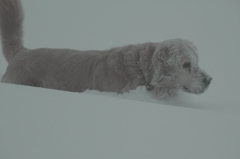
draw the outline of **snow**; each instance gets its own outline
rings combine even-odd
[[[1,102],[0,120],[1,130],[1,134],[0,138],[1,144],[1,158],[67,158],[171,158],[237,158],[239,155],[240,134],[239,113],[229,110],[222,110],[215,107],[207,108],[185,107],[150,103],[124,99],[113,98],[106,95],[99,96],[89,93],[74,93],[21,86],[1,84],[0,89],[3,90],[0,98]],[[130,93],[126,96],[138,95]]]
[[[26,47],[32,48],[47,47],[82,49],[107,49],[113,47],[150,41],[155,42],[175,38],[183,38],[191,40],[199,49],[200,66],[214,78],[209,89],[201,95],[192,95],[183,93],[176,99],[169,101],[160,101],[151,96],[144,87],[139,87],[135,90],[121,95],[114,93],[87,91],[83,93],[75,93],[0,83],[0,159],[39,159],[45,158],[49,159],[102,158],[126,158],[133,159],[137,158],[198,159],[240,159],[240,104],[239,100],[240,88],[239,60],[240,22],[238,18],[240,15],[239,2],[234,0],[225,1],[221,0],[183,1],[140,1],[136,2],[128,0],[116,1],[76,1],[52,0],[47,1],[22,0],[25,11],[25,34],[24,39]],[[0,62],[0,77],[4,74],[7,64],[5,60],[1,55]]]

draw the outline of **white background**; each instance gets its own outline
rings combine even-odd
[[[7,159],[22,158],[26,159],[35,158],[106,158],[156,158],[209,159],[240,159],[240,104],[239,100],[240,88],[240,50],[240,0],[203,0],[199,1],[183,0],[153,0],[145,1],[141,0],[135,1],[127,0],[115,1],[103,0],[99,1],[61,0],[21,0],[25,11],[24,32],[24,39],[26,48],[38,48],[42,47],[59,48],[70,48],[79,50],[98,49],[108,49],[113,47],[146,42],[160,42],[168,39],[177,38],[189,39],[198,47],[200,59],[200,66],[214,78],[210,87],[205,93],[199,96],[184,94],[177,100],[169,103],[162,102],[152,98],[143,87],[120,96],[114,93],[102,93],[95,91],[88,91],[84,93],[74,93],[5,84],[0,84],[0,158]],[[7,64],[2,55],[0,61],[0,77],[4,74]]]

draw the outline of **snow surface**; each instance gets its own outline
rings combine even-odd
[[[22,0],[25,11],[25,18],[24,27],[25,35],[24,39],[26,47],[31,48],[48,47],[82,49],[107,49],[111,47],[150,41],[155,42],[173,38],[183,38],[191,40],[199,48],[200,64],[213,78],[210,88],[201,95],[181,94],[179,98],[169,101],[159,101],[148,94],[144,87],[140,87],[133,91],[120,95],[119,94],[94,91],[87,91],[83,93],[76,93],[0,83],[0,159],[50,159],[101,158],[106,159],[111,158],[127,158],[131,159],[140,158],[189,159],[240,159],[240,104],[239,100],[240,88],[239,82],[240,78],[239,70],[240,48],[240,2],[235,0],[212,0],[192,1],[188,0],[180,1],[169,0],[155,1],[133,1],[129,0],[113,1],[76,1],[54,0],[43,1],[35,0]],[[4,74],[7,64],[5,60],[1,55],[0,62],[0,77]]]

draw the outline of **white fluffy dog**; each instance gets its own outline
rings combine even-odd
[[[179,39],[168,40],[160,43],[147,43],[114,48],[109,50],[97,51],[79,51],[68,49],[54,49],[44,48],[31,50],[24,47],[22,38],[23,34],[22,28],[23,14],[22,6],[20,0],[0,0],[0,26],[2,41],[3,53],[9,64],[1,82],[48,88],[76,92],[81,92],[87,89],[94,90],[123,93],[134,89],[139,86],[146,86],[149,91],[154,93],[161,99],[176,95],[179,90],[196,94],[204,92],[208,87],[212,79],[208,74],[198,67],[198,57],[196,48],[190,41]]]

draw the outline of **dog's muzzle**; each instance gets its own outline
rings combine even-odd
[[[205,86],[207,86],[211,83],[212,79],[212,77],[208,76],[203,79],[203,84],[204,82]]]

